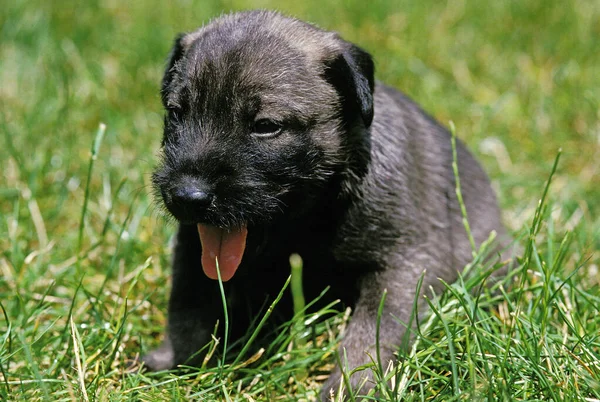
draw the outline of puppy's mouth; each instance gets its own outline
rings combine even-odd
[[[202,246],[202,266],[204,273],[211,279],[218,280],[218,268],[222,281],[228,281],[233,277],[241,262],[246,247],[247,227],[243,226],[238,228],[223,229],[213,226],[198,223],[197,228]]]

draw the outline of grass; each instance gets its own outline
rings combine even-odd
[[[224,10],[261,7],[278,8],[337,31],[370,51],[376,58],[379,78],[404,90],[444,123],[454,122],[457,131],[484,164],[497,189],[507,225],[519,240],[524,252],[517,267],[489,291],[483,286],[489,270],[477,259],[444,294],[430,300],[430,314],[419,322],[415,345],[404,353],[398,367],[383,367],[373,356],[378,385],[388,400],[513,400],[600,401],[600,164],[600,2],[578,0],[478,2],[465,0],[408,2],[316,1],[282,3],[268,0],[181,2],[52,1],[16,0],[3,5],[0,15],[0,305],[0,400],[146,400],[229,400],[233,401],[314,400],[327,371],[332,367],[337,336],[347,322],[348,312],[335,312],[334,305],[312,314],[303,310],[267,345],[261,345],[253,334],[246,345],[229,345],[233,364],[168,373],[140,374],[131,359],[158,344],[164,322],[169,285],[168,242],[175,228],[158,215],[150,199],[149,179],[161,134],[162,113],[157,90],[166,56],[176,32],[191,30]],[[223,358],[223,340],[215,340],[208,350]],[[553,166],[561,148],[560,162]]]

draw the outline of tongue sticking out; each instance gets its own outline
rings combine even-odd
[[[206,225],[196,224],[202,245],[202,265],[204,272],[210,279],[217,280],[218,276],[215,258],[217,258],[222,281],[228,281],[233,277],[242,259],[245,248],[247,232],[246,226],[229,231]]]

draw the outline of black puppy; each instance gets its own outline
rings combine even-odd
[[[162,84],[162,99],[166,112],[161,164],[152,179],[169,212],[180,222],[173,259],[173,283],[164,345],[144,357],[145,365],[155,370],[170,368],[185,362],[206,343],[222,310],[218,287],[216,258],[229,300],[234,337],[244,332],[252,314],[256,314],[268,298],[276,295],[289,273],[289,254],[298,252],[304,259],[305,291],[309,299],[330,285],[330,295],[353,307],[352,319],[341,344],[351,368],[370,362],[369,354],[374,356],[377,309],[385,288],[388,294],[381,323],[381,357],[389,362],[406,329],[394,317],[408,321],[419,277],[426,271],[422,289],[439,288],[441,278],[450,282],[471,258],[471,250],[456,197],[450,134],[399,91],[375,82],[373,61],[367,52],[331,33],[273,12],[257,11],[222,16],[195,32],[177,37]],[[462,190],[474,239],[479,245],[493,230],[503,235],[496,199],[484,171],[459,141],[457,151]],[[340,372],[338,367],[324,386],[323,399],[339,382]],[[363,374],[358,372],[351,380],[355,386]]]

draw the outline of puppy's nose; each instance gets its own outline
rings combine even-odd
[[[172,199],[174,203],[192,205],[198,207],[205,207],[209,206],[213,199],[213,195],[209,192],[199,188],[195,186],[184,186],[173,189],[172,194]]]

